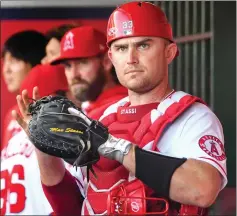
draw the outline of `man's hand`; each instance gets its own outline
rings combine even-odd
[[[24,130],[28,135],[28,125],[31,118],[30,114],[29,116],[28,114],[28,110],[30,102],[30,98],[29,98],[27,90],[23,90],[21,95],[17,95],[16,99],[17,101],[18,107],[20,111],[20,114],[15,110],[12,111],[12,116]],[[33,92],[33,99],[36,100],[40,98],[38,87],[34,87]]]

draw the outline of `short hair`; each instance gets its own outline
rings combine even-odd
[[[47,44],[47,40],[44,34],[34,30],[24,30],[26,31],[21,31],[14,34],[9,37],[6,41],[3,46],[2,55],[1,55],[3,58],[8,51],[13,57],[23,61],[30,64],[33,68],[36,65],[41,63],[41,59],[45,56],[45,48]]]
[[[56,38],[60,42],[63,37],[65,33],[74,28],[81,26],[80,24],[76,23],[71,23],[69,24],[63,24],[59,26],[53,28],[47,31],[45,35],[46,35],[47,40],[49,41],[53,38]]]

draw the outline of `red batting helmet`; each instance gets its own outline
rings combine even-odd
[[[128,37],[145,36],[155,37],[159,37],[167,39],[173,43],[173,39],[172,28],[167,19],[165,14],[159,7],[147,2],[130,2],[122,5],[115,9],[111,15],[108,22],[107,31],[107,45],[109,46],[115,40]]]

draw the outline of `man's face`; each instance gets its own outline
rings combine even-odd
[[[47,64],[49,63],[60,56],[60,40],[59,42],[56,38],[52,38],[48,43],[46,47],[46,56],[41,60],[41,64]]]
[[[10,52],[6,52],[3,59],[3,76],[9,92],[13,93],[17,93],[20,89],[21,84],[22,82],[25,78],[28,73],[31,69],[32,68],[30,64],[16,58],[12,56]]]
[[[126,87],[130,90],[138,93],[142,93],[147,92],[151,90],[157,86],[164,80],[167,75],[166,69],[168,64],[166,57],[166,46],[167,42],[165,39],[154,37],[131,37],[117,40],[113,42],[109,51],[109,55],[114,66],[119,80],[122,85]]]
[[[81,102],[86,101],[94,101],[99,95],[103,89],[106,79],[103,66],[102,65],[101,59],[97,57],[92,57],[88,58],[84,58],[73,60],[68,60],[63,62],[63,63],[65,67],[65,72],[69,86],[73,96]]]

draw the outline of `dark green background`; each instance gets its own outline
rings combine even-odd
[[[214,111],[219,118],[223,126],[225,139],[225,146],[227,157],[228,187],[236,187],[236,2],[232,2],[214,2],[214,18],[215,16],[214,25],[214,76],[215,93],[214,104]]]

